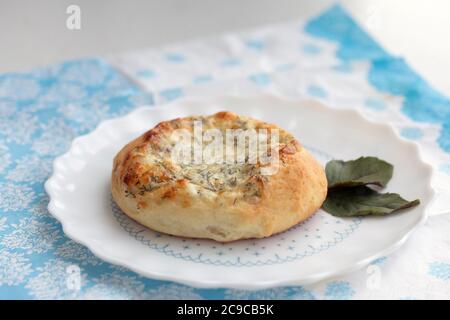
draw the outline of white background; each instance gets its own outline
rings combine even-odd
[[[38,1],[10,0],[0,0],[0,72],[11,71],[24,71],[33,67],[59,62],[68,59],[111,54],[228,32],[240,30],[270,23],[306,18],[318,13],[334,2],[325,0],[158,0],[149,1],[129,0],[42,0]],[[389,51],[394,54],[404,56],[410,64],[439,90],[450,96],[450,83],[448,79],[450,71],[450,1],[442,0],[343,0],[342,5]],[[66,28],[66,9],[71,3],[81,6],[81,30],[71,31]]]

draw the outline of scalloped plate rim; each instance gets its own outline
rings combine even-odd
[[[163,105],[151,106],[147,105],[138,107],[123,116],[102,121],[95,129],[88,133],[77,137],[73,140],[67,152],[57,157],[53,162],[51,175],[45,183],[44,187],[50,199],[48,206],[49,212],[61,223],[64,233],[73,240],[87,247],[94,255],[107,262],[124,267],[146,277],[158,280],[171,281],[198,288],[222,288],[256,290],[282,286],[311,284],[326,279],[342,276],[360,269],[376,259],[390,254],[402,246],[416,229],[425,222],[429,215],[427,209],[434,200],[435,192],[431,185],[431,178],[433,174],[433,167],[423,160],[418,145],[400,136],[391,125],[369,119],[357,110],[349,108],[332,108],[315,100],[288,98],[272,94],[259,94],[255,96],[229,95],[212,98],[181,98]],[[396,241],[389,246],[377,253],[362,259],[352,264],[339,269],[315,274],[299,279],[276,280],[270,281],[261,281],[255,283],[229,282],[225,283],[218,281],[200,281],[187,279],[183,277],[144,271],[131,265],[119,257],[113,257],[105,253],[104,246],[85,238],[82,233],[66,221],[55,205],[55,192],[54,187],[58,163],[63,162],[73,151],[74,146],[97,134],[106,126],[110,126],[136,114],[148,110],[157,111],[166,109],[173,105],[191,102],[227,99],[251,99],[260,98],[282,100],[286,102],[295,102],[314,103],[331,112],[346,113],[356,116],[362,121],[387,131],[402,143],[412,146],[417,157],[423,168],[427,170],[428,180],[426,188],[430,196],[429,202],[423,209],[421,219]]]

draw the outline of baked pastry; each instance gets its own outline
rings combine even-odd
[[[213,115],[181,118],[162,122],[125,146],[114,158],[111,187],[113,198],[124,213],[141,224],[157,231],[177,236],[212,239],[223,242],[252,238],[263,238],[281,232],[310,217],[322,204],[326,197],[327,189],[327,182],[324,169],[302,145],[290,134],[277,126],[229,112],[220,112]],[[180,140],[184,137],[178,133],[194,134],[193,145],[201,146],[205,150],[208,143],[195,141],[195,123],[200,124],[204,132],[222,133],[225,138],[216,145],[218,152],[222,149],[224,157],[243,146],[248,149],[245,153],[245,161],[237,161],[237,155],[230,161],[220,161],[213,162],[205,163],[205,156],[199,163],[194,151],[184,154],[191,156],[190,161],[181,161],[173,156],[175,148],[188,145]],[[246,132],[266,132],[265,141],[269,151],[264,159],[278,155],[278,162],[274,161],[270,162],[254,159],[255,153],[250,156],[250,147],[256,145],[247,138],[238,143],[238,139],[228,139],[229,129],[240,129]],[[226,144],[232,140],[233,147],[229,148]],[[177,153],[182,154],[182,148]],[[274,134],[278,133],[278,140]]]

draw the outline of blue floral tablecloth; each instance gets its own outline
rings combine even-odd
[[[391,56],[360,28],[341,7],[336,5],[307,21],[270,26],[245,33],[236,34],[111,57],[107,59],[82,59],[20,73],[0,74],[0,299],[167,299],[248,299],[342,299],[375,298],[402,299],[427,298],[450,298],[450,215],[443,214],[429,219],[397,253],[373,262],[369,267],[344,278],[334,279],[306,287],[288,287],[257,291],[214,289],[197,289],[169,282],[147,279],[123,268],[106,263],[92,255],[89,250],[67,238],[58,223],[47,211],[48,198],[42,186],[51,173],[52,160],[67,150],[73,138],[90,131],[102,120],[123,115],[139,105],[161,104],[182,97],[234,93],[249,94],[266,90],[294,97],[309,97],[323,101],[335,108],[353,106],[372,119],[391,123],[402,136],[419,144],[425,159],[435,167],[437,173],[433,182],[437,189],[450,190],[450,100],[433,89],[400,58]],[[81,273],[81,287],[74,288],[69,279],[74,266]]]

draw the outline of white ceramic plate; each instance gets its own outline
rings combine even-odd
[[[285,285],[306,284],[352,271],[398,248],[426,217],[425,209],[432,199],[433,191],[430,187],[431,168],[421,160],[417,146],[401,138],[387,125],[373,123],[365,119],[357,111],[332,109],[316,102],[287,100],[273,96],[260,96],[251,98],[227,97],[210,100],[181,100],[159,107],[141,107],[124,117],[103,122],[98,128],[89,134],[75,139],[69,151],[54,161],[54,173],[44,186],[50,197],[49,210],[62,224],[65,232],[72,239],[87,246],[93,253],[106,261],[126,267],[142,275],[157,279],[171,280],[197,287],[219,287],[249,289],[257,289]],[[290,131],[324,164],[332,158],[351,159],[361,156],[377,156],[395,165],[394,175],[386,190],[400,193],[406,199],[421,199],[421,206],[383,218],[336,218],[320,210],[313,217],[283,233],[266,239],[241,241],[223,244],[212,241],[187,239],[161,234],[148,229],[129,219],[115,206],[110,193],[110,174],[114,155],[128,142],[161,121],[188,115],[210,114],[222,110],[228,110],[280,125]]]

